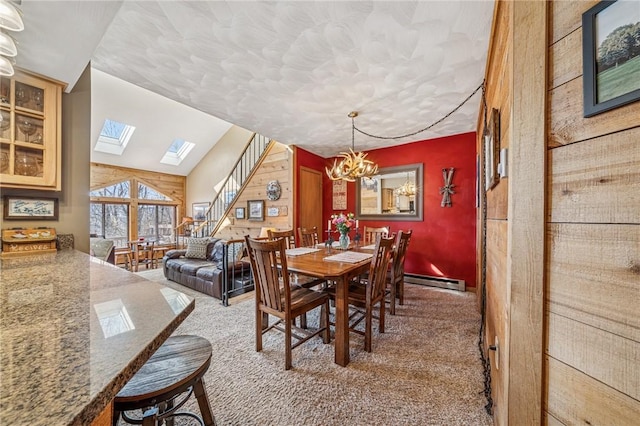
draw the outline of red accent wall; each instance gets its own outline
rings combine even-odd
[[[476,132],[415,142],[398,146],[369,151],[367,156],[381,167],[388,167],[416,163],[424,163],[424,181],[420,186],[423,192],[423,221],[360,221],[360,226],[390,226],[392,231],[413,229],[413,233],[405,264],[405,273],[464,279],[468,287],[476,286]],[[333,158],[325,159],[298,148],[297,155],[296,173],[299,166],[309,167],[324,172],[324,167],[333,164]],[[455,167],[453,180],[455,194],[451,195],[452,207],[440,207],[442,197],[438,190],[444,185],[442,168]],[[323,224],[325,224],[332,213],[332,183],[325,174],[323,185]],[[347,194],[347,212],[355,212],[355,183],[348,183]]]

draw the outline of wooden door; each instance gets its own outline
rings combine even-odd
[[[317,226],[320,240],[324,241],[322,221],[322,201],[323,197],[322,182],[322,173],[318,171],[300,166],[298,193],[298,198],[297,205],[299,213],[299,221],[296,227],[312,227]]]

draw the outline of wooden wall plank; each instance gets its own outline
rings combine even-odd
[[[547,235],[550,255],[548,289],[547,298],[551,312],[565,316],[640,343],[640,316],[638,312],[640,300],[640,225],[549,224]]]
[[[550,150],[551,175],[549,180],[551,199],[551,221],[556,222],[628,223],[640,223],[640,158],[640,127],[579,143]]]
[[[550,88],[554,88],[563,84],[582,75],[582,30],[579,28],[551,46],[549,53],[549,68]]]
[[[581,15],[600,1],[598,0],[584,0],[576,1],[559,0],[551,2],[551,8],[550,43],[552,44],[581,27]]]
[[[546,157],[546,141],[544,129],[546,121],[547,65],[548,45],[547,41],[548,27],[547,15],[548,7],[546,2],[516,2],[514,3],[513,66],[513,92],[518,94],[513,101],[511,140],[509,152],[509,178],[507,282],[510,295],[509,394],[509,424],[517,424],[524,418],[531,424],[540,424],[542,420],[543,312],[544,269],[545,189]],[[525,188],[527,196],[516,196]]]
[[[506,287],[507,257],[507,221],[488,220],[487,225],[487,251],[486,268],[487,272],[486,329],[486,339],[487,345],[494,345],[497,336],[500,347],[499,365],[496,365],[495,353],[487,351],[491,361],[492,389],[492,397],[494,404],[494,417],[498,424],[507,424],[507,401],[509,370],[509,307],[508,291]]]
[[[547,356],[548,372],[548,380],[551,385],[548,399],[547,408],[550,414],[561,422],[557,424],[578,425],[637,425],[640,411],[640,401],[633,399],[565,364]],[[549,422],[549,425],[556,424]]]
[[[564,426],[566,425],[552,415],[547,411],[544,412],[545,418],[545,423],[543,423],[547,426]]]
[[[589,118],[583,118],[583,98],[582,77],[572,80],[550,91],[549,141],[547,146],[555,147],[605,135],[640,126],[640,102],[633,103]]]
[[[548,318],[548,343],[547,354],[555,359],[573,367],[607,385],[640,401],[640,347],[640,343],[608,332],[560,315],[549,313]],[[555,388],[558,384],[550,381],[550,390],[555,392]]]

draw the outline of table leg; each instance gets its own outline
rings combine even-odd
[[[350,360],[349,353],[349,342],[348,297],[348,277],[342,275],[341,279],[336,282],[337,286],[335,296],[335,363],[336,363],[342,366],[347,366]]]

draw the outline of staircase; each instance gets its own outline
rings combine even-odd
[[[222,224],[224,218],[226,218],[236,199],[240,194],[266,156],[275,142],[255,132],[234,167],[224,182],[220,190],[215,196],[206,214],[206,219],[198,226],[193,231],[194,236],[214,236]]]

